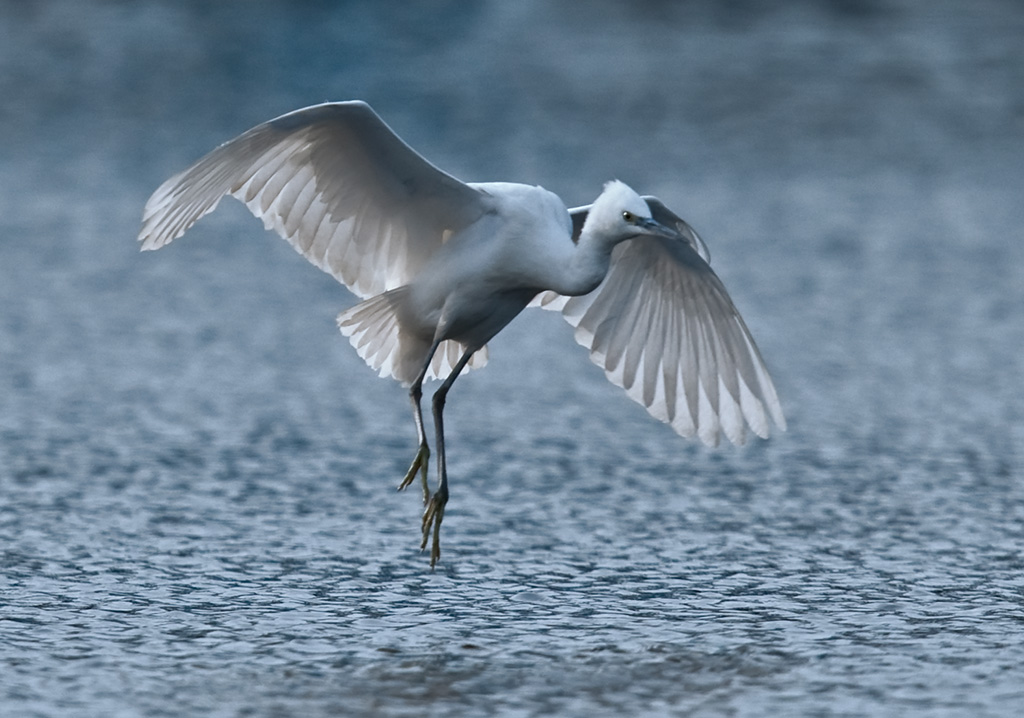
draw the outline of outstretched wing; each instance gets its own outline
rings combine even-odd
[[[646,236],[622,242],[613,251],[609,272],[597,289],[580,297],[567,297],[546,292],[535,303],[546,308],[561,310],[566,321],[576,328],[575,340],[589,349],[592,361],[603,368],[610,381],[624,388],[631,398],[645,406],[652,416],[671,425],[683,437],[698,436],[706,445],[716,446],[722,432],[735,444],[745,443],[748,425],[757,436],[768,437],[770,430],[769,416],[784,430],[785,421],[777,395],[757,346],[719,278],[701,255],[708,256],[702,241],[685,222],[651,197],[646,199],[656,220],[679,230],[685,241]],[[588,207],[572,210],[574,224],[581,226]]]
[[[407,283],[448,237],[478,219],[486,209],[486,195],[434,167],[402,141],[364,102],[355,101],[323,104],[297,110],[260,125],[227,142],[160,186],[146,203],[139,239],[144,250],[160,248],[181,235],[204,215],[212,211],[226,194],[237,198],[311,262],[335,277],[363,299]]]

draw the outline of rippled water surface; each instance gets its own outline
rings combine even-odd
[[[381,3],[2,3],[0,15],[0,381],[0,714],[14,716],[638,715],[1015,716],[1024,704],[1024,281],[1024,84],[1024,14],[1011,2],[917,4],[895,0],[836,4],[712,3],[431,3],[394,13]],[[332,322],[354,300],[230,201],[169,249],[140,256],[133,244],[143,201],[164,178],[251,125],[307,103],[356,97],[369,100],[408,141],[458,177],[539,182],[576,205],[591,201],[612,176],[661,198],[698,228],[773,371],[791,424],[789,432],[741,449],[708,450],[678,438],[604,380],[557,316],[529,310],[493,342],[489,367],[458,380],[447,407],[452,493],[436,572],[418,550],[419,496],[393,491],[416,447],[405,392],[365,369]]]

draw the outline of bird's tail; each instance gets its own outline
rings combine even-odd
[[[415,380],[427,358],[431,343],[402,327],[398,310],[408,291],[408,287],[400,287],[366,299],[338,315],[337,322],[342,335],[347,336],[361,358],[382,377],[391,377],[408,387]],[[449,374],[465,350],[462,344],[449,340],[441,343],[432,360],[426,375],[426,379],[443,378]],[[487,348],[483,347],[474,354],[467,365],[467,369],[483,367],[487,361]]]

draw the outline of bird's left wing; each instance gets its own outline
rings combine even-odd
[[[160,186],[146,204],[139,238],[143,249],[156,249],[179,237],[200,218],[214,209],[224,195],[233,195],[315,265],[337,278],[363,299],[407,283],[448,237],[478,219],[486,209],[486,195],[436,168],[404,143],[363,101],[320,104],[295,111],[259,125],[224,144]]]
[[[770,429],[769,416],[784,430],[785,421],[775,389],[756,344],[723,285],[704,258],[708,252],[694,230],[654,198],[646,198],[656,221],[679,230],[684,241],[645,236],[621,242],[613,252],[609,272],[597,289],[583,296],[567,297],[548,292],[541,294],[534,304],[561,311],[567,322],[576,328],[575,340],[589,349],[592,361],[604,369],[609,380],[625,389],[630,397],[644,406],[653,417],[670,424],[682,436],[698,435],[705,444],[716,446],[722,432],[735,444],[745,443],[747,426],[758,436],[767,437]],[[588,207],[573,210],[574,225],[581,225]]]

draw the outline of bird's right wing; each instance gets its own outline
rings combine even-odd
[[[160,186],[146,203],[139,239],[143,249],[158,249],[178,237],[203,216],[212,211],[226,194],[237,198],[311,262],[335,277],[363,299],[407,283],[449,236],[477,220],[487,209],[486,195],[434,167],[402,141],[364,102],[326,103],[298,110],[257,126],[216,149]]]
[[[614,249],[608,274],[595,291],[574,298],[544,291],[533,304],[561,311],[566,321],[575,328],[576,341],[590,350],[591,360],[604,369],[609,380],[625,389],[630,397],[645,406],[652,416],[670,424],[677,433],[688,437],[696,434],[707,445],[716,445],[722,432],[737,445],[745,442],[747,425],[759,436],[768,437],[770,417],[784,430],[785,421],[775,389],[756,344],[723,285],[704,258],[706,249],[691,227],[654,199],[646,198],[658,222],[678,229],[683,240],[646,236],[624,241]],[[580,217],[588,208],[573,209],[574,225]]]

